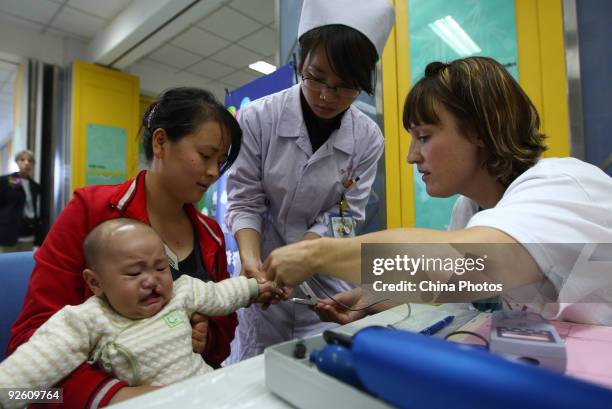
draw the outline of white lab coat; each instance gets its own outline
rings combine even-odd
[[[300,104],[300,84],[253,102],[240,111],[239,120],[243,133],[243,144],[238,158],[228,175],[227,184],[228,204],[225,219],[231,234],[248,227],[259,232],[262,238],[262,262],[274,248],[302,240],[305,232],[313,232],[321,236],[331,236],[329,215],[337,212],[342,193],[345,189],[342,182],[345,177],[359,178],[359,182],[350,187],[345,193],[349,209],[357,223],[364,221],[366,204],[376,175],[377,163],[383,152],[384,142],[381,131],[373,121],[352,105],[344,114],[340,128],[332,133],[327,141],[313,154]],[[310,332],[323,330],[331,324],[321,324],[317,316],[307,307],[284,302],[264,312],[258,307],[252,307],[239,314],[239,327],[236,333],[236,341],[232,346],[232,362],[244,359],[261,352],[268,345],[306,335]],[[345,282],[325,277],[318,277],[330,294],[351,288]]]

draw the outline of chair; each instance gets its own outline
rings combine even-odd
[[[0,254],[0,356],[0,360],[4,360],[7,345],[10,337],[10,330],[22,307],[30,276],[34,266],[33,252],[18,252],[16,253],[6,253]]]

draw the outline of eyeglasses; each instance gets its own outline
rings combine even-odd
[[[353,98],[359,95],[360,91],[359,89],[350,88],[346,87],[336,87],[328,85],[326,82],[310,77],[308,77],[302,74],[301,77],[303,82],[306,87],[314,91],[318,91],[320,92],[327,89],[335,93],[337,96],[345,98]]]

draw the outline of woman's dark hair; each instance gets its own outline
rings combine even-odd
[[[405,129],[409,130],[416,125],[428,124],[437,125],[440,121],[435,109],[435,104],[442,104],[456,119],[461,132],[465,135],[475,135],[484,143],[488,157],[482,165],[506,187],[522,173],[534,165],[546,148],[544,141],[545,137],[539,130],[540,120],[537,110],[527,95],[520,86],[502,65],[493,59],[485,57],[469,57],[446,64],[441,62],[433,62],[427,65],[424,77],[415,84],[407,96],[403,113],[403,124]]]
[[[155,130],[159,128],[164,129],[169,139],[174,142],[193,132],[203,123],[209,121],[216,121],[230,134],[231,143],[227,158],[220,167],[219,172],[223,173],[229,169],[236,159],[240,150],[242,138],[242,131],[235,118],[217,100],[212,93],[203,89],[190,87],[170,88],[163,92],[158,100],[148,107],[142,119],[143,141],[146,157],[149,161],[153,159],[152,136]]]
[[[366,36],[354,29],[343,25],[327,25],[310,30],[302,35],[299,40],[300,48],[300,55],[299,72],[302,72],[303,66],[309,53],[321,45],[325,48],[326,55],[331,67],[335,74],[350,85],[371,94],[373,93],[373,85],[375,77],[375,66],[378,59],[378,55],[375,47]]]

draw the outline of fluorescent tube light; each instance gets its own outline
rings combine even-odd
[[[456,53],[461,57],[466,57],[482,51],[481,49],[461,27],[451,16],[446,16],[446,17],[439,19],[428,25],[433,32],[437,35]]]

